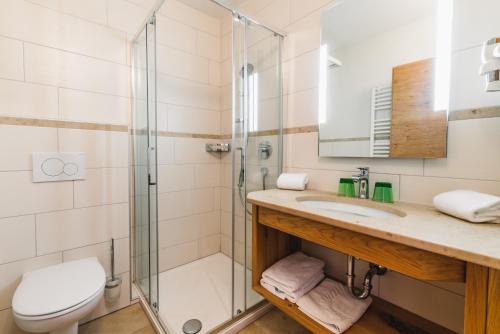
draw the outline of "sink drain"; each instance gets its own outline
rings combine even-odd
[[[196,319],[191,319],[187,321],[186,321],[183,326],[183,332],[186,334],[195,334],[201,331],[202,327],[202,324],[200,320]]]

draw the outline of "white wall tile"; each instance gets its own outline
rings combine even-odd
[[[23,81],[24,79],[23,48],[23,43],[20,41],[2,37],[0,37],[0,48],[2,51],[0,54],[0,78],[18,80]]]
[[[130,96],[130,69],[126,66],[113,63],[75,54],[31,44],[25,44],[25,59],[26,81],[69,88],[85,90],[89,91],[122,96]]]
[[[30,118],[51,119],[58,119],[58,95],[57,88],[53,87],[21,82],[5,80],[0,80],[0,116],[9,116]]]
[[[314,0],[308,1],[294,0],[290,0],[291,14],[291,21],[294,22],[310,13],[319,8],[335,1],[329,0]]]
[[[194,188],[195,182],[195,178],[194,165],[175,165],[171,164],[169,165],[159,165],[157,170],[158,172],[158,193],[163,193],[175,191],[186,190]]]
[[[274,0],[268,5],[262,9],[256,14],[256,18],[272,27],[283,28],[290,23],[290,0]]]
[[[221,61],[221,42],[220,38],[214,36],[197,30],[197,54],[200,56],[206,57],[213,60],[217,61]]]
[[[10,307],[12,298],[15,291],[22,278],[22,274],[28,272],[48,266],[57,264],[62,262],[62,257],[60,253],[37,257],[21,261],[0,265],[0,309],[5,309]]]
[[[99,261],[105,270],[107,276],[111,276],[111,241],[106,241],[106,242],[69,250],[63,252],[63,262],[77,260],[89,257],[97,257]],[[130,268],[130,251],[129,253],[130,245],[129,238],[124,238],[122,239],[115,239],[115,274],[121,274],[129,272]]]
[[[175,132],[194,133],[211,134],[215,135],[220,133],[220,112],[181,106],[169,105],[168,112],[168,131]]]
[[[18,171],[16,172],[0,172],[0,183],[4,191],[0,192],[0,217],[5,217],[30,214],[40,212],[69,209],[73,207],[73,183],[71,182],[32,183],[32,173],[29,171]]]
[[[163,103],[157,103],[157,130],[160,131],[168,131],[168,105]]]
[[[196,240],[192,242],[186,243],[174,246],[160,250],[159,255],[159,271],[162,272],[173,268],[193,261],[198,258],[198,244]]]
[[[218,234],[206,237],[205,237],[198,240],[198,255],[200,258],[209,256],[217,253],[220,252],[221,247],[220,246],[220,236],[221,235]]]
[[[205,58],[186,52],[161,45],[157,45],[157,70],[162,73],[189,80],[191,80],[208,84],[209,82],[209,60]]]
[[[283,69],[284,91],[289,94],[300,91],[317,87],[319,83],[318,70],[319,72],[319,52],[315,50],[294,58],[283,64]]]
[[[434,177],[426,177],[401,175],[401,183],[400,187],[401,195],[401,201],[421,204],[432,205],[433,197],[443,192],[462,189],[482,192],[500,196],[500,182],[496,181],[488,181]]]
[[[53,128],[7,125],[0,125],[0,171],[32,170],[32,161],[31,154],[34,152],[55,152],[58,150],[57,139],[57,129]]]
[[[119,205],[109,205],[61,211],[37,215],[36,220],[37,246],[37,254],[42,255],[104,242],[109,240],[113,237],[127,237],[128,233],[124,235],[121,227],[128,222],[128,213],[127,206]]]
[[[125,35],[102,25],[89,22],[72,16],[66,15],[26,1],[3,0],[0,15],[0,31],[1,35],[55,48],[125,64],[126,60],[126,40]],[[28,24],[18,24],[23,21]]]
[[[106,2],[101,0],[88,0],[84,1],[76,0],[28,0],[28,1],[42,6],[47,7],[60,12],[72,15],[101,24],[107,24],[106,9]]]
[[[113,124],[128,125],[131,108],[131,100],[127,98],[109,95],[66,89],[59,89],[59,98],[60,120],[76,121],[100,123]]]
[[[36,256],[35,242],[35,216],[29,215],[31,216],[23,216],[10,218],[0,219],[0,264],[8,262],[16,261]]]
[[[214,211],[206,213],[170,220],[159,222],[159,248],[164,248],[199,239],[203,237],[209,236],[220,233],[220,215],[219,211]]]
[[[314,125],[318,123],[318,89],[309,89],[291,94],[286,97],[285,127],[293,127]]]
[[[214,209],[213,189],[199,189],[197,190],[191,190],[160,194],[158,195],[158,218],[160,221],[209,212]]]
[[[187,5],[178,0],[166,0],[160,9],[159,13],[178,21],[191,26],[197,29],[211,34],[215,36],[219,36],[221,29],[221,23],[219,19]],[[221,7],[221,12],[224,11]],[[231,14],[227,13],[228,17]]]
[[[221,84],[221,63],[216,61],[210,60],[209,63],[209,84],[211,85],[220,86]]]
[[[116,203],[123,203],[128,201],[128,168],[99,168],[97,169],[87,169],[86,174],[86,179],[81,181],[75,181],[74,200],[76,208]]]
[[[283,43],[283,59],[288,60],[310,51],[320,48],[321,30],[321,15],[324,9],[320,9],[299,20],[294,22],[286,27],[287,35]]]
[[[128,167],[128,132],[122,132],[90,130],[70,129],[58,129],[59,135],[59,150],[62,152],[84,152],[86,160],[86,168],[111,167]]]
[[[220,96],[219,87],[209,85],[175,77],[159,73],[157,77],[158,83],[158,99],[160,102],[197,108],[210,109],[216,111],[220,109]]]
[[[108,23],[110,27],[126,32],[132,35],[136,34],[141,26],[146,21],[149,10],[143,7],[139,6],[127,1],[121,0],[107,0]]]
[[[199,164],[195,166],[195,187],[199,188],[210,187],[216,187],[220,185],[220,164],[203,164],[201,165]]]
[[[174,155],[175,139],[170,137],[165,137],[159,136],[161,137],[157,137],[157,143],[158,149],[157,154],[158,164],[169,164],[174,162]]]
[[[450,122],[448,126],[448,149],[447,158],[439,159],[426,159],[424,171],[426,176],[433,176],[457,178],[464,178],[480,180],[493,180],[500,181],[500,155],[498,146],[494,143],[500,143],[500,118],[496,118],[476,119]]]
[[[196,30],[189,26],[178,22],[172,19],[166,17],[162,15],[157,15],[157,42],[160,44],[189,52],[196,55]],[[176,33],[172,33],[174,30]]]
[[[205,151],[205,144],[208,142],[213,142],[213,140],[200,139],[188,138],[175,138],[175,159],[176,163],[219,163],[220,161],[218,156],[209,153]]]

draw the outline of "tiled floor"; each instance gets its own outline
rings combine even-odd
[[[154,334],[156,333],[139,303],[137,303],[128,307],[83,325],[79,327],[78,334]]]
[[[194,318],[199,319],[203,325],[201,334],[207,333],[231,318],[231,306],[232,286],[231,281],[232,259],[221,253],[213,255],[161,273],[159,279],[159,310],[160,318],[172,334],[182,334],[182,326],[188,320]],[[236,264],[235,269],[235,291],[244,292],[243,266]],[[252,305],[260,301],[260,296],[252,292],[247,298],[247,302]],[[243,309],[244,298],[235,298],[235,308]],[[250,271],[246,271],[247,277],[250,278]]]
[[[298,323],[277,309],[275,308],[269,312],[256,321],[251,324],[247,327],[237,333],[239,334],[308,334],[312,333],[303,327]]]

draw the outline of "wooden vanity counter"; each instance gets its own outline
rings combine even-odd
[[[469,223],[443,214],[431,207],[404,203],[386,204],[377,203],[369,200],[339,198],[333,194],[315,191],[302,191],[268,190],[249,193],[248,198],[253,207],[253,288],[271,302],[315,333],[330,333],[300,312],[294,304],[280,300],[261,287],[259,282],[263,271],[278,260],[299,249],[301,239],[377,264],[417,279],[432,281],[466,282],[464,333],[500,334],[500,225]],[[375,218],[319,209],[300,203],[304,200],[329,200],[370,207],[396,214],[394,218]],[[386,329],[365,329],[353,333],[384,333]],[[384,326],[376,322],[361,319],[362,326]],[[369,313],[362,318],[374,317]]]

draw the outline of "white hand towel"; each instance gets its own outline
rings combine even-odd
[[[308,185],[309,179],[308,174],[302,173],[282,173],[279,177],[277,181],[277,186],[279,189],[296,190],[305,190],[307,183]]]
[[[323,271],[319,271],[311,280],[298,289],[294,291],[288,291],[282,287],[279,283],[277,285],[276,281],[271,280],[268,278],[262,278],[260,282],[261,286],[281,299],[284,300],[286,299],[295,304],[297,300],[306,294],[315,287],[318,283],[322,281],[324,277]]]
[[[306,255],[300,252],[297,252],[277,262],[263,272],[262,277],[279,283],[283,290],[290,292],[296,291],[310,281],[316,274],[324,268],[324,261]]]
[[[480,223],[481,222],[489,222],[497,220],[500,224],[500,197],[468,190],[458,190],[442,193],[434,197],[434,206],[439,210],[447,214],[472,222]]]
[[[372,301],[370,297],[364,300],[357,299],[352,295],[347,287],[337,282],[326,278],[323,282],[306,295],[298,300],[297,304],[300,310],[318,322],[326,328],[338,334],[342,333],[348,329],[361,318],[368,308]]]

